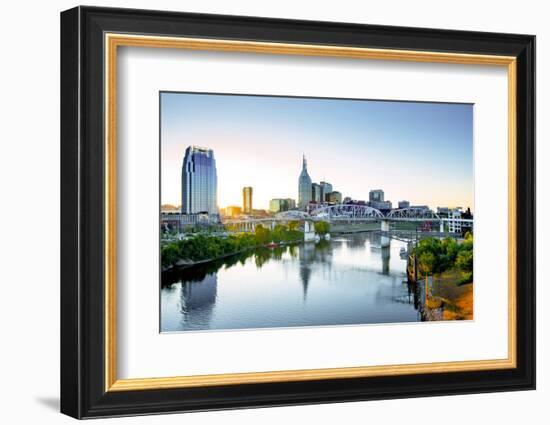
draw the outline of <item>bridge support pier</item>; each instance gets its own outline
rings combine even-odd
[[[444,228],[444,223],[441,219],[440,224],[440,233],[444,233],[445,229]]]
[[[304,223],[304,241],[307,242],[314,241],[315,239],[314,223],[311,221],[305,220]]]
[[[381,231],[384,232],[389,232],[390,228],[390,224],[389,220],[381,220]],[[382,234],[381,239],[381,246],[382,248],[387,247],[389,247],[390,243],[390,239],[389,237]]]

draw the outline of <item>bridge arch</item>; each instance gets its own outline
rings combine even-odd
[[[441,217],[431,209],[423,208],[412,207],[408,208],[396,209],[390,211],[386,216],[387,219],[401,221],[399,220],[405,221],[420,220],[431,221],[429,220],[438,221],[442,221]]]
[[[339,220],[379,220],[384,218],[384,216],[378,209],[363,205],[341,204],[333,205],[320,207],[314,210],[309,214],[316,219]]]

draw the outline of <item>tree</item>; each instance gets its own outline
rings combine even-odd
[[[466,272],[472,272],[473,270],[473,250],[463,249],[457,254],[455,265],[460,269]]]
[[[257,243],[261,244],[265,244],[269,242],[271,237],[269,229],[266,228],[262,225],[260,224],[256,226],[255,230],[255,234]]]
[[[271,231],[272,240],[276,242],[280,242],[286,240],[287,236],[287,234],[286,236],[287,230],[286,226],[280,224],[276,224],[274,228],[272,232]]]
[[[329,232],[330,228],[329,222],[321,221],[320,222],[316,222],[314,225],[314,229],[317,234],[323,235]]]
[[[418,256],[418,265],[422,273],[427,276],[433,272],[436,264],[436,258],[433,253],[429,251],[425,251]]]
[[[295,220],[288,222],[288,230],[295,231],[293,230],[298,230],[300,223],[299,221]]]
[[[180,256],[179,248],[174,244],[169,244],[162,247],[161,252],[161,261],[163,267],[169,267],[176,263]]]

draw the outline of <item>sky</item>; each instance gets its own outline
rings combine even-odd
[[[345,197],[366,201],[371,189],[384,189],[386,200],[391,200],[395,208],[399,200],[408,200],[414,205],[469,207],[473,210],[473,105],[461,104],[283,97],[161,92],[161,204],[181,204],[181,168],[186,146],[195,145],[213,149],[216,161],[218,180],[218,206],[242,205],[242,187],[253,186],[253,209],[268,209],[270,198],[298,198],[298,180],[302,164],[302,155],[306,156],[309,174],[313,182],[327,181]]]

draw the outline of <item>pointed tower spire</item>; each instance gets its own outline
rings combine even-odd
[[[307,161],[304,153],[303,155],[303,161],[301,175],[300,173],[298,184],[298,203],[299,209],[304,210],[308,207],[307,206],[312,199],[312,182],[310,177],[307,171]]]

